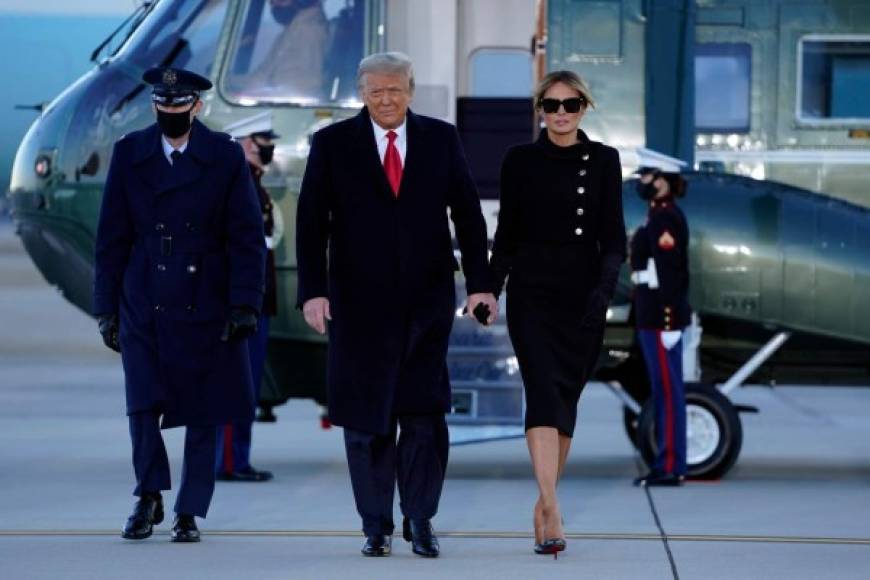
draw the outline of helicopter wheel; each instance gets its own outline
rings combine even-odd
[[[732,468],[738,457],[742,446],[742,426],[737,410],[730,401],[715,388],[707,384],[687,383],[686,388],[687,459],[688,477],[698,479],[717,479],[722,477]],[[644,405],[638,420],[637,435],[637,447],[647,465],[651,466],[657,453],[654,427],[655,409],[651,399]]]

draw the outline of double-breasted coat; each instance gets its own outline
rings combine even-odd
[[[329,297],[332,320],[328,327],[328,399],[330,420],[339,425],[363,432],[386,434],[393,415],[445,413],[451,404],[445,357],[456,306],[454,273],[457,269],[447,211],[455,226],[468,293],[489,292],[486,228],[477,194],[454,126],[409,112],[407,116],[407,148],[399,194],[395,197],[388,183],[376,145],[371,119],[365,107],[357,116],[322,129],[314,135],[299,199],[297,218],[298,306],[315,297]]]
[[[157,124],[125,136],[115,144],[102,202],[96,241],[94,311],[96,315],[118,314],[120,323],[119,338],[125,377],[128,414],[144,411],[161,412],[163,428],[185,425],[209,425],[251,419],[254,407],[247,347],[244,341],[221,342],[221,335],[231,307],[246,307],[259,312],[264,290],[265,241],[260,206],[242,149],[225,134],[213,132],[195,119],[185,153],[171,166],[164,154]]]

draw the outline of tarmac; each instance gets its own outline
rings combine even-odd
[[[191,545],[170,544],[166,521],[148,541],[132,542],[120,539],[119,530],[131,509],[133,482],[120,360],[102,346],[94,321],[70,305],[45,282],[24,253],[8,222],[0,224],[0,579],[139,579],[159,577],[289,579],[375,578],[530,579],[867,579],[870,569],[870,388],[748,386],[734,393],[735,401],[759,407],[760,414],[743,415],[744,445],[739,462],[722,482],[691,482],[679,489],[642,490],[630,484],[642,467],[623,430],[620,403],[601,385],[591,385],[583,395],[574,446],[560,490],[569,548],[557,560],[532,553],[531,516],[536,490],[523,440],[517,439],[453,447],[436,528],[441,538],[442,556],[434,561],[417,558],[397,535],[392,558],[368,559],[358,554],[363,541],[349,483],[340,428],[321,430],[314,402],[298,400],[278,409],[278,423],[255,425],[253,458],[255,466],[275,472],[275,481],[260,484],[218,483],[209,518],[200,522],[204,541]],[[165,432],[177,485],[183,431]],[[171,506],[173,491],[164,498]]]

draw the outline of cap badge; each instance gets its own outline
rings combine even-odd
[[[171,69],[167,69],[169,70],[164,71],[162,79],[163,84],[170,86],[176,85],[177,79],[177,75],[175,71]]]

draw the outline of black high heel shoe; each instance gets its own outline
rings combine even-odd
[[[557,558],[559,552],[565,551],[566,547],[566,540],[562,538],[550,538],[539,544],[535,544],[534,549],[535,553],[541,555],[553,555],[555,560]]]

